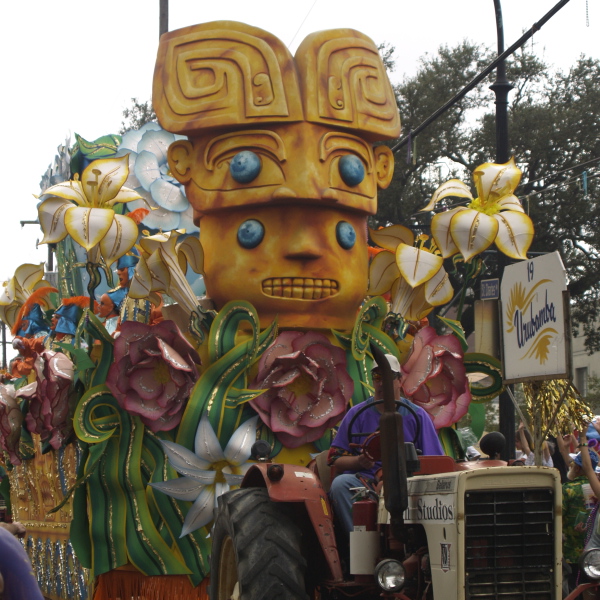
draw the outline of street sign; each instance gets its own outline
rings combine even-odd
[[[498,278],[481,280],[480,293],[480,300],[495,300],[499,298],[500,289],[499,280]]]
[[[558,251],[529,260],[525,260],[505,268],[501,286],[501,311],[504,379],[507,383],[522,381],[570,377],[570,332],[568,328],[568,300],[566,273]]]

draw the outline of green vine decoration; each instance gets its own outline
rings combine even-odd
[[[243,420],[242,416],[247,402],[266,391],[247,389],[247,372],[250,366],[255,363],[277,335],[277,325],[275,321],[261,333],[258,315],[251,303],[244,301],[233,301],[226,304],[219,312],[212,324],[209,335],[208,348],[211,365],[205,370],[193,389],[180,426],[176,442],[188,448],[193,448],[196,431],[201,417],[205,411],[220,441],[224,446]],[[250,328],[250,340],[236,344],[236,336],[241,323],[247,323]]]

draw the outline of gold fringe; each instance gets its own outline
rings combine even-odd
[[[146,576],[136,571],[118,569],[98,576],[93,600],[209,600],[208,591],[209,578],[205,578],[198,587],[194,588],[186,575]]]
[[[557,413],[549,432],[555,435],[570,433],[575,429],[581,431],[585,429],[592,418],[593,414],[590,408],[569,380],[561,379],[538,381],[523,384],[523,390],[525,395],[530,428],[533,432],[532,424],[536,413],[541,416],[541,422],[544,429],[548,426],[556,411],[557,404],[561,399],[566,388],[565,398]]]

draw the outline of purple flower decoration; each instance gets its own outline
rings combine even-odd
[[[315,441],[322,437],[327,429],[337,424],[345,411],[354,389],[354,384],[346,370],[346,359],[344,351],[331,343],[323,334],[311,332],[284,331],[264,353],[260,359],[258,375],[250,387],[254,389],[269,389],[249,402],[263,421],[277,436],[286,447],[295,448],[305,443]]]
[[[35,383],[28,387],[27,393],[23,387],[18,394],[29,398],[29,410],[25,420],[28,431],[41,435],[42,442],[48,440],[53,449],[57,449],[61,447],[72,432],[72,421],[69,414],[70,409],[69,400],[74,374],[74,366],[71,360],[63,353],[46,350],[37,357],[34,366],[37,378]]]
[[[114,353],[114,362],[110,367],[106,383],[121,407],[125,410],[140,417],[141,421],[154,432],[171,430],[179,424],[190,392],[199,375],[196,364],[200,364],[200,359],[193,347],[189,344],[173,321],[164,321],[155,325],[150,325],[126,320],[121,326],[121,333],[115,342]]]
[[[23,417],[17,398],[17,393],[13,385],[7,384],[8,385],[0,384],[0,448],[8,453],[11,463],[16,466],[22,463],[18,453]],[[30,384],[27,388],[36,384]]]

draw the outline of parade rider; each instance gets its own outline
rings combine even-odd
[[[352,427],[353,432],[364,432],[364,436],[350,439],[349,425],[353,417],[365,404],[361,403],[351,408],[347,413],[341,423],[329,453],[328,464],[336,467],[338,474],[333,480],[329,494],[337,517],[346,535],[353,529],[352,518],[352,499],[355,494],[352,488],[365,486],[361,480],[371,481],[375,479],[377,471],[381,468],[381,462],[372,460],[363,452],[361,447],[368,434],[378,430],[380,417],[383,412],[383,403],[375,404],[359,415]],[[425,455],[444,455],[443,450],[432,421],[425,410],[402,397],[401,392],[401,370],[398,360],[391,354],[385,355],[394,376],[394,394],[396,400],[401,400],[414,410],[401,405],[399,411],[403,418],[404,437],[407,442],[412,441],[418,451]],[[375,395],[364,401],[369,404],[383,399],[382,371],[374,361],[372,369],[372,377]],[[420,431],[417,438],[417,426],[416,417],[420,425]]]

